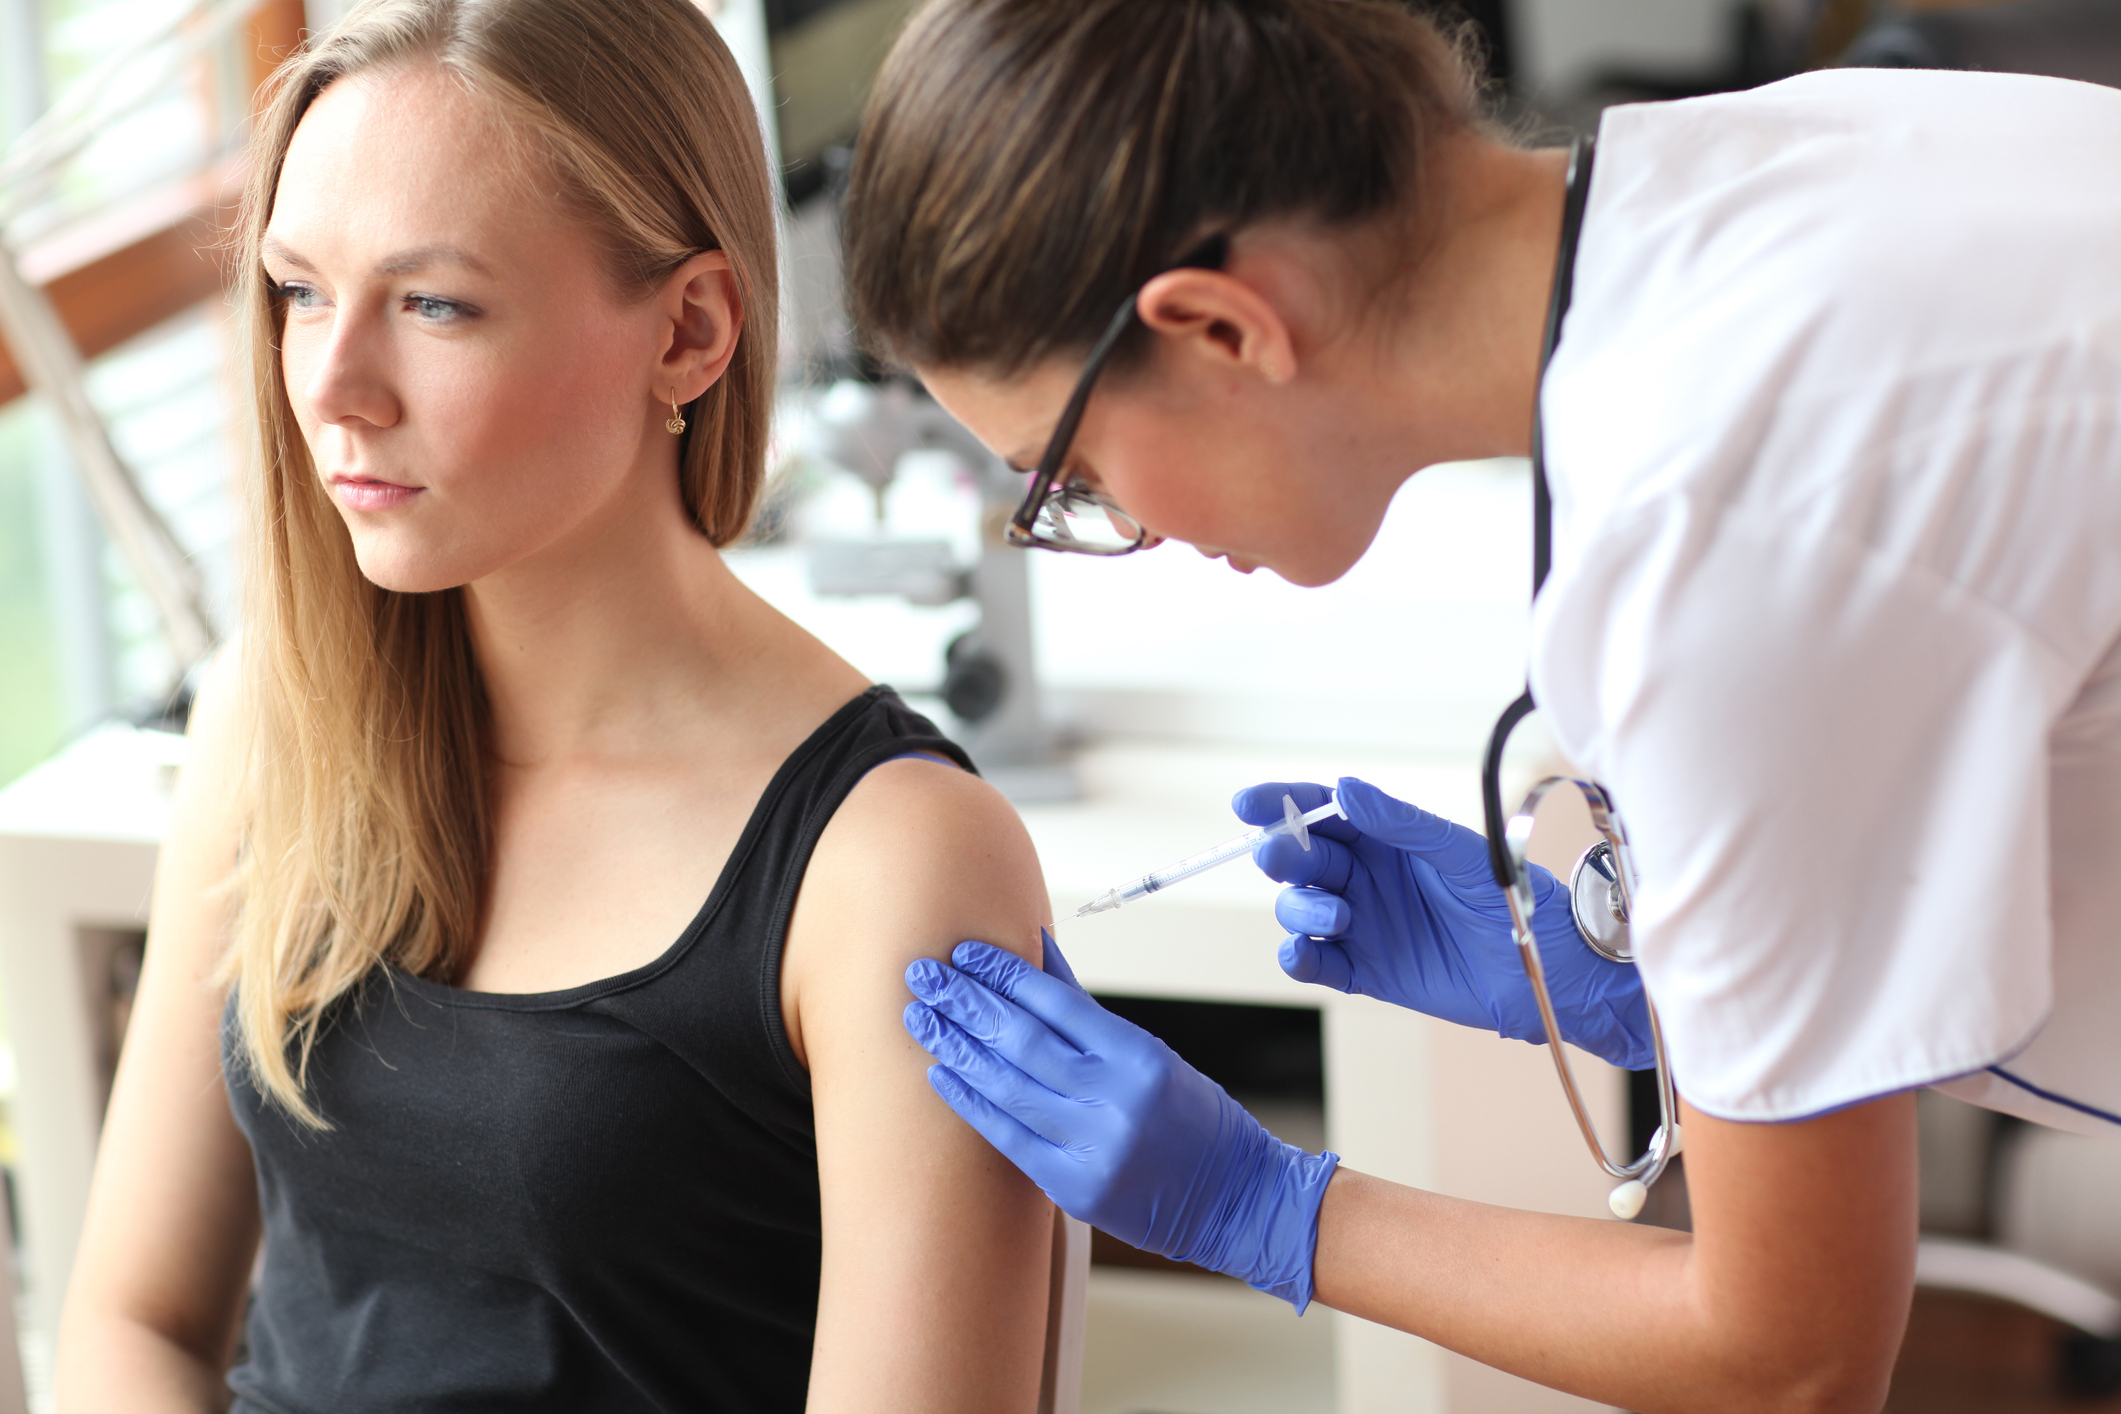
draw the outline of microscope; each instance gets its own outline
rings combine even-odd
[[[904,456],[914,452],[942,452],[955,460],[980,491],[978,558],[965,566],[947,538],[821,539],[806,545],[809,586],[819,595],[893,594],[915,604],[934,607],[968,597],[979,606],[979,623],[952,641],[946,651],[941,695],[957,725],[953,733],[988,780],[1012,800],[1021,803],[1075,799],[1082,789],[1045,714],[1034,661],[1026,552],[1007,543],[1003,530],[1023,493],[1023,481],[934,400],[907,380],[867,381],[845,377],[812,397],[803,441],[807,452],[854,475],[870,488],[882,526],[884,500]]]

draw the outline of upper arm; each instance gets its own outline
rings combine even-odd
[[[1035,855],[1015,812],[989,787],[966,773],[910,760],[883,765],[856,787],[819,840],[790,927],[782,980],[791,1036],[811,1075],[821,1183],[824,1252],[810,1410],[897,1409],[994,1414],[1035,1406],[1042,1353],[1052,1222],[1045,1197],[950,1110],[926,1083],[927,1057],[903,1030],[904,970],[917,957],[945,958],[958,942],[978,938],[1037,961],[1049,907]]]
[[[159,852],[145,959],[103,1128],[87,1216],[68,1294],[59,1371],[63,1387],[97,1380],[109,1355],[107,1322],[122,1321],[146,1328],[204,1360],[225,1360],[247,1282],[258,1222],[251,1155],[230,1111],[219,1063],[219,1029],[226,990],[214,980],[232,912],[225,883],[237,857],[240,817],[237,803],[246,747],[231,651],[216,666],[195,708],[167,839]]]
[[[1718,1120],[1687,1108],[1685,1175],[1695,1231],[1682,1289],[1690,1294],[1695,1317],[1734,1361],[1752,1365],[1725,1373],[1764,1390],[1806,1373],[1827,1408],[1876,1408],[1882,1400],[1903,1335],[1913,1283],[1918,1212],[1915,1095],[1903,1092],[1807,1120],[1772,1125]]]

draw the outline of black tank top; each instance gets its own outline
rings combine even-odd
[[[809,1085],[781,1025],[779,967],[787,922],[813,846],[839,803],[871,767],[912,750],[942,754],[970,768],[961,750],[881,685],[842,707],[778,769],[700,912],[667,953],[635,971],[563,991],[523,995],[466,992],[396,971],[379,971],[331,1015],[310,1062],[310,1095],[333,1128],[312,1133],[260,1097],[224,1021],[224,1073],[235,1114],[255,1153],[264,1229],[263,1255],[247,1326],[247,1357],[228,1377],[244,1414],[441,1414],[445,1411],[685,1411],[689,1414],[798,1414],[805,1402],[820,1271],[819,1189]]]

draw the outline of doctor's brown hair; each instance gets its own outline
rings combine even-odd
[[[1478,92],[1460,42],[1392,0],[931,0],[911,21],[883,64],[864,116],[843,212],[849,300],[856,327],[873,352],[895,362],[1013,377],[1049,357],[1086,351],[1128,294],[1202,238],[1274,217],[1308,217],[1338,228],[1417,214],[1426,155],[1435,141],[1476,123]],[[1139,325],[1120,359],[1145,347]]]
[[[252,483],[242,705],[251,736],[234,936],[223,966],[253,1081],[299,1121],[323,1124],[302,1089],[309,1051],[332,1006],[387,965],[447,983],[471,956],[491,848],[487,707],[459,589],[417,595],[384,590],[365,579],[298,426],[281,374],[278,341],[284,312],[259,255],[283,163],[302,116],[328,85],[401,66],[432,64],[490,106],[503,138],[493,160],[519,162],[583,224],[601,249],[611,290],[624,301],[644,298],[685,261],[707,249],[726,253],[742,297],[744,324],[725,374],[686,410],[677,470],[684,508],[707,543],[724,546],[743,532],[762,482],[777,359],[776,187],[753,104],[734,59],[694,0],[367,0],[283,66],[253,131],[240,240],[242,286],[259,441]]]

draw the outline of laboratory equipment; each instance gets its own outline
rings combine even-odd
[[[1327,818],[1346,818],[1336,798],[1308,812],[1299,810],[1292,796],[1283,794],[1284,818],[1182,859],[1112,889],[1079,908],[1075,916],[1079,918],[1114,909],[1239,858],[1249,856],[1256,845],[1279,835],[1295,836],[1305,850],[1311,849],[1307,826]]]
[[[933,607],[970,597],[980,608],[979,623],[951,643],[945,655],[940,693],[955,719],[953,732],[987,779],[1017,803],[1074,799],[1082,792],[1044,710],[1033,649],[1028,567],[1020,550],[1007,543],[1003,528],[1019,489],[1019,478],[919,387],[903,379],[873,383],[850,377],[839,380],[810,398],[800,439],[806,452],[857,477],[870,488],[881,524],[884,499],[909,452],[941,452],[954,459],[980,490],[981,514],[977,560],[966,566],[948,540],[885,537],[816,540],[806,546],[811,587],[815,593],[836,595],[893,594],[913,604]]]

